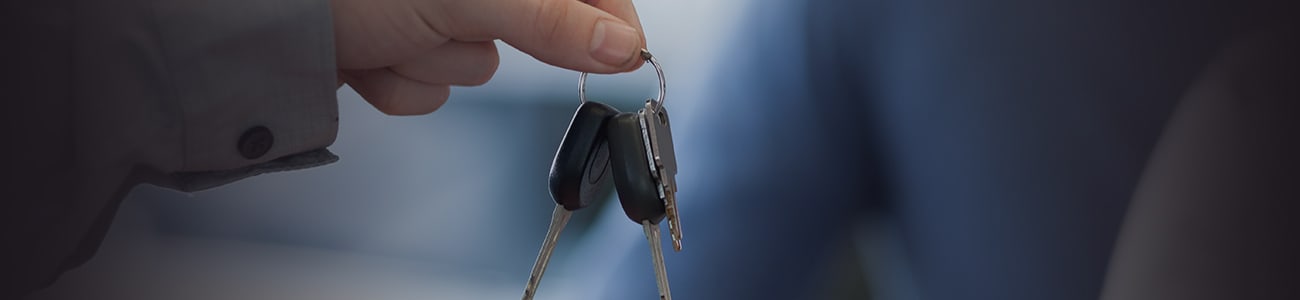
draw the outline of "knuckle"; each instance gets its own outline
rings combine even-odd
[[[470,78],[466,84],[470,86],[476,86],[486,84],[494,75],[499,66],[499,56],[494,46],[489,42],[487,48],[483,50],[485,58],[481,66]]]
[[[363,96],[375,109],[387,115],[401,115],[397,105],[396,100],[391,93],[377,95],[373,94],[368,97]]]
[[[387,115],[393,116],[400,115],[400,113],[391,97],[371,97],[374,99],[367,99],[375,109]]]
[[[419,115],[428,114],[438,110],[439,108],[449,100],[450,96],[450,87],[445,85],[439,87],[435,93],[426,101],[430,101],[418,112]]]
[[[570,3],[564,0],[543,0],[538,2],[533,23],[538,38],[543,44],[549,44],[558,38],[563,32],[561,29],[570,12]]]
[[[464,84],[466,86],[478,86],[483,85],[490,81],[494,77],[496,66],[494,63],[490,67],[468,79]]]

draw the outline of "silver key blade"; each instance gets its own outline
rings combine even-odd
[[[659,228],[657,224],[652,223],[648,220],[643,220],[642,223],[645,234],[650,246],[652,261],[654,265],[654,270],[656,274],[656,282],[658,286],[659,294],[661,300],[671,300],[671,294],[668,281],[665,263],[663,256],[662,245],[660,239]]]
[[[542,277],[558,240],[559,235],[569,220],[572,212],[563,208],[563,206],[557,205],[553,212],[552,218],[546,235],[531,273],[522,298],[524,300],[529,300],[533,299]]]

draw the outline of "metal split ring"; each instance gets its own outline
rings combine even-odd
[[[659,110],[663,108],[666,88],[666,83],[664,74],[661,66],[657,62],[651,53],[645,49],[641,49],[640,53],[643,59],[654,67],[658,77],[659,85],[658,94],[655,100],[655,110]],[[587,100],[585,94],[585,83],[588,73],[584,72],[580,75],[578,84],[579,86],[579,93],[580,103],[585,103]]]

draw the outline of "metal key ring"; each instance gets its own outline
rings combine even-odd
[[[662,68],[648,50],[644,49],[641,49],[640,53],[643,59],[654,67],[658,77],[659,87],[655,108],[656,111],[662,109],[664,103],[664,99],[666,88],[666,80]],[[588,73],[586,72],[582,72],[579,79],[579,91],[580,103],[584,103],[588,101],[585,96],[585,83]]]

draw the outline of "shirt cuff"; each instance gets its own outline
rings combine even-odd
[[[172,187],[184,190],[203,189],[271,170],[297,169],[329,163],[338,159],[322,149],[334,142],[338,124],[336,71],[330,2],[321,0],[221,0],[166,0],[154,2],[153,7],[163,59],[177,107],[182,135],[180,165],[166,171],[176,174]]]

